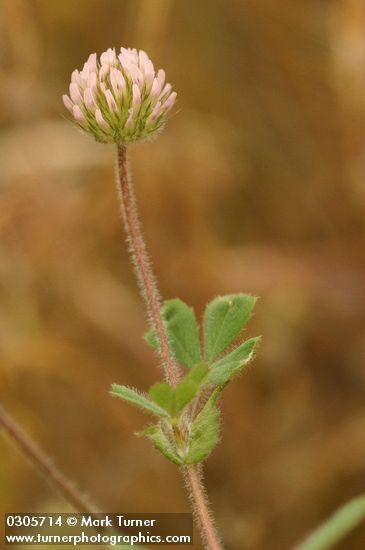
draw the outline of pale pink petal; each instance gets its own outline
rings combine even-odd
[[[133,60],[133,56],[131,52],[131,49],[127,48],[121,47],[121,56],[122,56],[131,60],[132,62]]]
[[[159,95],[161,91],[161,83],[159,79],[158,78],[154,78],[150,94],[152,98],[153,99],[157,98]]]
[[[74,105],[70,98],[67,94],[64,94],[62,97],[63,102],[66,108],[73,114],[73,107]]]
[[[139,109],[139,108],[141,104],[141,95],[139,87],[138,88],[137,84],[133,84],[132,91],[132,104],[134,112]]]
[[[128,69],[128,71],[134,83],[142,84],[144,79],[143,80],[143,75],[141,71],[137,66],[138,65],[131,64]]]
[[[88,80],[88,87],[92,90],[94,90],[96,88],[97,84],[97,75],[95,72],[91,72],[89,75]]]
[[[105,80],[106,77],[109,73],[110,68],[109,65],[105,64],[103,64],[100,69],[99,72],[99,79],[101,80]]]
[[[133,66],[131,59],[124,54],[123,53],[118,56],[118,60],[119,59],[121,65],[125,72],[126,73],[128,74],[131,66]]]
[[[143,50],[139,50],[138,57],[139,55],[139,67],[142,69],[149,60],[149,58],[145,51]]]
[[[93,92],[92,91],[90,88],[86,88],[84,92],[84,102],[86,106],[90,111],[94,111],[96,107],[96,105]]]
[[[113,90],[116,95],[119,91],[123,91],[126,87],[125,80],[122,74],[118,69],[112,68],[110,72],[110,79]]]
[[[83,113],[78,105],[74,105],[73,110],[73,115],[76,121],[80,123],[85,123],[86,121],[85,117]]]
[[[96,53],[92,53],[94,54],[90,54],[89,59],[88,57],[87,63],[89,67],[90,72],[96,72],[97,70],[97,57]]]
[[[100,56],[100,62],[103,64],[109,64],[109,58],[108,49],[107,51],[102,53]]]
[[[138,53],[136,49],[134,48],[129,48],[128,51],[128,53],[130,57],[133,62],[133,63],[138,64]]]
[[[85,62],[83,66],[83,68],[81,72],[81,76],[86,77],[87,77],[90,71],[90,68],[88,62]]]
[[[114,111],[115,113],[117,110],[117,105],[113,96],[110,90],[108,88],[104,93],[105,96],[110,110]]]
[[[100,57],[101,63],[103,64],[107,64],[111,65],[111,64],[115,63],[116,59],[116,54],[115,49],[109,48],[107,51],[102,53]]]
[[[70,96],[72,100],[75,104],[80,104],[82,101],[82,96],[81,96],[79,87],[76,83],[72,82],[69,88]]]
[[[161,113],[161,103],[159,102],[158,101],[153,110],[149,116],[147,120],[147,124],[155,121]]]
[[[172,88],[171,84],[167,83],[162,91],[160,95],[160,98],[166,97],[171,92]]]
[[[89,77],[90,71],[90,69],[88,63],[86,62],[80,74],[81,82],[82,85],[85,86],[87,85]]]
[[[95,117],[97,122],[99,126],[102,130],[107,130],[109,129],[109,125],[107,123],[104,119],[101,113],[100,109],[96,109],[95,113]]]
[[[164,103],[163,106],[163,111],[166,113],[171,109],[175,102],[177,94],[176,92],[172,92],[171,94]]]
[[[154,79],[155,74],[154,67],[151,61],[149,60],[148,59],[144,66],[144,71],[146,82],[149,85],[151,85]]]
[[[81,84],[81,79],[80,74],[78,70],[74,70],[72,73],[71,77],[71,81],[72,83]]]
[[[165,71],[163,69],[159,69],[157,73],[157,78],[160,84],[161,90],[165,82]]]

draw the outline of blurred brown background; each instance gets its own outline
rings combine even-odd
[[[255,364],[226,392],[223,404],[223,441],[206,464],[206,479],[212,504],[228,550],[287,550],[340,504],[364,490],[365,474],[365,235],[365,5],[363,0],[304,1],[240,0],[0,0],[0,194],[0,400],[64,471],[105,511],[134,512],[188,511],[185,493],[175,467],[152,449],[149,443],[132,435],[144,425],[145,416],[107,395],[111,381],[146,388],[160,377],[154,355],[141,339],[147,323],[127,256],[114,189],[114,150],[80,135],[68,121],[61,100],[74,67],[81,68],[89,53],[123,45],[146,49],[157,67],[163,67],[178,92],[178,106],[163,135],[155,143],[136,146],[131,152],[135,185],[149,246],[164,298],[180,297],[193,306],[200,317],[206,302],[219,293],[245,291],[262,296],[247,335],[264,335]],[[2,511],[62,511],[70,508],[25,460],[5,434],[0,434],[0,502]],[[359,528],[338,549],[359,550],[365,547],[365,528]]]

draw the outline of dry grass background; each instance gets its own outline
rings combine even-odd
[[[124,246],[113,181],[114,151],[82,137],[65,119],[60,97],[67,87],[72,69],[81,66],[89,53],[123,45],[146,49],[158,66],[163,66],[178,92],[178,109],[160,140],[131,150],[137,194],[149,246],[164,298],[181,297],[201,315],[205,303],[218,293],[246,291],[262,296],[248,333],[265,337],[254,365],[226,393],[223,405],[223,442],[205,466],[208,489],[227,548],[241,550],[286,550],[343,501],[365,490],[365,276],[364,239],[365,187],[365,8],[362,0],[321,1],[207,0],[178,2],[170,0],[1,0],[0,7],[0,194],[0,400],[71,478],[77,481],[105,511],[188,511],[187,501],[174,467],[133,434],[144,422],[142,415],[107,395],[111,381],[147,388],[159,376],[154,355],[140,339],[147,325]],[[0,502],[2,511],[63,511],[68,507],[23,458],[5,435],[0,437]],[[337,549],[360,550],[365,546],[365,528],[359,529]]]

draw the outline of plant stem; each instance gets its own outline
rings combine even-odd
[[[204,542],[207,549],[212,550],[221,550],[222,546],[209,509],[209,503],[206,495],[206,491],[203,482],[199,466],[190,466],[182,470],[184,478],[188,489],[190,498],[202,536]]]
[[[117,189],[132,259],[136,275],[149,315],[157,336],[160,346],[160,351],[167,381],[173,386],[177,385],[179,378],[177,367],[175,361],[171,355],[161,313],[160,302],[161,302],[155,278],[150,263],[146,249],[146,245],[142,234],[136,204],[134,192],[129,172],[128,165],[126,147],[123,145],[117,145],[118,159],[118,168]]]
[[[160,305],[161,301],[155,277],[150,264],[146,249],[146,245],[141,231],[134,192],[128,167],[126,147],[120,143],[117,147],[118,167],[117,190],[133,263],[137,279],[159,342],[166,379],[172,386],[176,386],[179,380],[179,375],[176,364],[171,353],[161,313]],[[205,546],[210,550],[221,550],[222,548],[208,505],[206,494],[198,467],[190,466],[182,469],[185,481]]]
[[[96,514],[97,510],[91,506],[87,499],[79,492],[75,486],[52,462],[45,452],[39,448],[35,442],[27,435],[10,415],[0,405],[0,427],[2,427],[30,461],[59,491],[68,502],[77,510],[81,513]]]

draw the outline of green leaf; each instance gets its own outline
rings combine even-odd
[[[186,367],[191,368],[201,361],[200,352],[199,333],[193,309],[189,307],[179,299],[164,301],[161,311],[172,353],[177,361]],[[159,343],[157,338],[155,329],[151,329],[144,337],[148,344],[155,349],[159,349]]]
[[[159,417],[165,417],[169,414],[162,408],[152,401],[147,398],[146,396],[134,389],[129,387],[116,384],[112,384],[111,394],[133,404],[143,410],[151,413]]]
[[[295,550],[326,550],[334,546],[365,519],[365,496],[360,496],[353,499],[344,505],[338,510],[326,521],[318,528],[301,544]]]
[[[223,358],[217,361],[212,365],[212,369],[220,368],[226,364],[237,361],[241,363],[246,363],[251,359],[254,352],[256,345],[260,342],[261,337],[254,337],[247,340],[240,345],[231,352],[223,357]]]
[[[168,438],[164,433],[160,425],[156,423],[156,425],[150,427],[145,430],[137,435],[144,436],[148,437],[153,443],[156,448],[167,458],[172,462],[178,465],[182,465],[183,461],[179,456],[176,451],[172,444]]]
[[[219,420],[220,412],[215,403],[219,394],[214,392],[194,421],[192,425],[189,440],[189,449],[184,462],[187,464],[195,464],[207,458],[219,441]]]
[[[257,298],[253,296],[244,294],[237,294],[218,297],[208,304],[204,316],[204,333],[205,359],[209,364],[220,355],[226,348],[231,343],[236,339],[245,326],[251,314]]]
[[[201,386],[202,381],[205,379],[208,373],[208,366],[205,364],[199,364],[192,368],[185,377],[178,385],[175,390],[175,394],[174,413],[179,414],[194,398],[198,392]]]
[[[221,368],[212,370],[209,375],[209,381],[217,385],[222,386],[226,384],[237,374],[245,367],[245,364],[241,364],[237,361],[233,362],[227,363]]]
[[[252,357],[255,347],[260,339],[259,336],[248,340],[220,360],[213,364],[208,377],[209,381],[217,385],[224,385],[246,366]]]
[[[172,351],[177,361],[190,369],[195,365],[200,362],[200,354],[199,335],[198,328],[193,310],[179,299],[165,301],[162,310],[163,318],[166,324],[167,331]]]
[[[175,393],[174,389],[166,383],[157,383],[152,386],[149,391],[149,396],[151,400],[167,411],[171,414],[173,414],[174,408],[174,401]]]
[[[208,365],[204,363],[200,363],[200,364],[195,365],[186,375],[180,385],[184,382],[186,381],[193,382],[199,385],[200,385],[206,376],[209,370]]]
[[[204,364],[199,364],[192,368],[180,383],[174,388],[165,383],[158,383],[152,386],[149,392],[149,396],[152,401],[167,411],[173,417],[179,414],[193,399],[199,390],[202,382],[208,374],[208,366]]]

